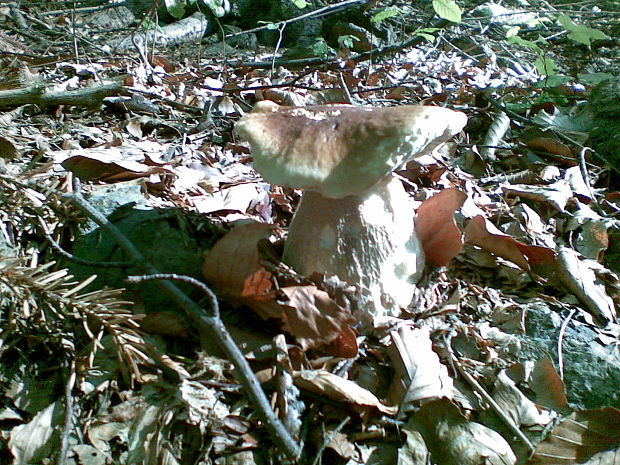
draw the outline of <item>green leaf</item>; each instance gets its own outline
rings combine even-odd
[[[452,0],[433,0],[432,4],[435,11],[440,17],[449,21],[456,23],[461,23],[461,10],[459,6]]]
[[[585,45],[590,46],[592,40],[602,40],[610,38],[601,31],[582,25],[577,26],[569,33],[568,38]]]
[[[520,36],[514,35],[515,36],[508,37],[507,40],[508,43],[513,44],[520,45],[530,49],[541,55],[543,54],[542,49],[534,42],[521,38]]]
[[[585,83],[593,86],[607,80],[615,79],[614,75],[610,73],[600,72],[595,73],[581,74],[577,75],[580,80]]]
[[[568,31],[569,31],[573,30],[576,26],[576,25],[572,20],[571,18],[566,15],[559,15],[557,19],[560,24]]]
[[[185,14],[187,3],[186,5],[186,0],[165,0],[165,5],[166,9],[170,15],[177,19],[183,18]]]
[[[435,32],[439,30],[441,30],[441,28],[421,28],[414,31],[414,35],[422,37],[428,41],[429,42],[433,43],[436,39],[436,37],[432,34]]]
[[[521,28],[520,26],[512,26],[506,30],[506,38],[510,38],[514,36],[518,36],[518,34]]]
[[[534,64],[537,70],[541,75],[546,76],[555,76],[557,67],[555,63],[551,58],[545,57],[538,57]]]
[[[373,15],[370,21],[373,23],[378,23],[383,21],[391,17],[398,15],[400,12],[399,8],[395,6],[391,6],[385,8]]]
[[[302,9],[307,8],[305,7],[309,4],[304,0],[292,0],[293,3],[297,8]]]
[[[357,37],[353,35],[342,35],[344,36],[339,36],[337,40],[340,45],[345,47],[348,48],[352,48],[353,46],[353,42],[355,41],[359,41],[361,40]]]
[[[563,85],[571,81],[573,79],[569,76],[563,75],[554,74],[556,75],[548,75],[544,80],[537,83],[536,87],[558,87]]]
[[[321,57],[325,57],[329,56],[330,48],[326,42],[323,38],[317,38],[313,45],[312,46],[312,50],[315,55]]]
[[[425,33],[423,32],[415,32],[415,36],[419,36],[425,39],[429,42],[432,43],[434,42],[436,38],[434,35]]]
[[[223,16],[230,11],[230,2],[223,0],[201,0],[207,8],[209,8],[214,15],[219,18]],[[193,4],[196,0],[188,0]]]

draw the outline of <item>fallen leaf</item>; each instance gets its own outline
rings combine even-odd
[[[283,305],[284,310],[282,320],[284,330],[295,337],[302,348],[307,349],[321,346],[330,343],[340,336],[344,330],[355,322],[349,310],[340,306],[325,292],[314,286],[291,286],[281,290],[288,297],[288,301]]]
[[[418,427],[431,453],[432,462],[444,465],[478,465],[482,464],[495,465],[512,465],[516,463],[516,457],[507,441],[497,432],[479,423],[471,422],[464,418],[456,406],[446,399],[440,399],[423,404],[421,408],[411,419],[407,429],[414,430]]]
[[[380,402],[378,398],[373,394],[352,381],[347,380],[332,373],[322,370],[303,370],[294,372],[293,376],[295,385],[301,388],[326,397],[334,401],[347,403],[357,407],[369,408],[375,408],[382,413],[389,415],[395,415],[398,409],[397,407],[387,406]]]
[[[478,215],[470,220],[465,228],[465,242],[479,247],[484,250],[514,263],[522,269],[527,271],[531,271],[547,279],[554,279],[556,270],[556,255],[555,251],[547,247],[524,244],[497,229],[492,223],[482,216]]]
[[[536,402],[539,404],[560,412],[568,408],[568,402],[566,397],[564,384],[553,364],[549,358],[544,358],[536,362],[529,385],[536,395]]]
[[[203,266],[203,276],[216,287],[222,297],[245,305],[265,319],[276,319],[281,321],[283,330],[296,338],[298,343],[306,350],[331,343],[349,329],[354,320],[349,309],[339,306],[327,293],[314,286],[291,286],[280,289],[281,299],[274,288],[273,275],[261,265],[257,244],[259,240],[268,238],[273,230],[272,226],[261,223],[249,223],[238,226],[218,241],[207,256]],[[341,345],[342,355],[356,356],[357,345],[353,336],[353,342],[349,337],[347,346]]]
[[[534,465],[580,464],[589,459],[594,455],[611,448],[617,448],[620,443],[620,410],[609,407],[594,409],[575,412],[564,419],[550,432],[544,440],[539,443],[527,464]]]
[[[461,251],[463,243],[462,234],[456,224],[454,214],[463,204],[468,195],[453,187],[442,191],[423,202],[418,209],[416,221],[416,231],[422,244],[427,262],[440,266],[446,265]]]
[[[401,405],[401,412],[407,412],[407,405],[424,399],[446,397],[450,399],[453,395],[453,382],[448,373],[447,367],[440,362],[439,358],[432,348],[432,343],[429,330],[424,328],[415,329],[410,326],[401,326],[399,329],[390,333],[391,343],[387,350],[395,369],[395,376],[390,389],[390,398],[395,403]]]
[[[596,275],[587,260],[581,260],[577,252],[563,246],[558,253],[558,261],[557,272],[558,280],[587,307],[588,311],[595,316],[608,322],[615,321],[616,315],[615,306],[613,301],[607,293],[603,284],[598,281]]]

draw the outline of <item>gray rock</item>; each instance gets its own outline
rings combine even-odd
[[[202,262],[199,244],[179,226],[180,216],[173,210],[159,210],[148,207],[138,185],[127,185],[123,186],[108,186],[99,189],[87,199],[124,233],[149,261],[162,273],[174,273],[200,278]],[[168,310],[175,305],[159,289],[154,282],[136,285],[129,285],[124,281],[127,275],[143,274],[137,267],[126,268],[87,267],[70,262],[68,266],[71,273],[81,280],[93,274],[97,274],[98,278],[93,284],[93,289],[104,286],[127,288],[130,292],[130,297],[143,303],[146,310]],[[129,259],[109,235],[90,220],[82,229],[81,234],[76,237],[72,253],[80,258],[97,262],[124,261]],[[192,295],[200,294],[194,286],[180,285],[184,290]]]

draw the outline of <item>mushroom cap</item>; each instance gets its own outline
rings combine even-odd
[[[336,104],[301,107],[284,107],[270,101],[262,101],[257,103],[251,112],[239,120],[235,127],[236,132],[250,142],[254,159],[254,167],[269,183],[296,188],[317,191],[326,197],[337,198],[359,194],[369,189],[389,174],[417,156],[429,152],[461,131],[468,119],[464,113],[440,107],[416,105],[378,108]]]

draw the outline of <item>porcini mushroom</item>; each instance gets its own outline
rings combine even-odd
[[[282,260],[301,274],[308,275],[314,272],[336,275],[346,282],[366,288],[372,295],[375,308],[369,309],[372,316],[393,315],[410,303],[415,285],[421,274],[424,263],[423,251],[414,230],[414,214],[410,199],[401,182],[392,173],[417,156],[428,153],[460,131],[468,120],[463,113],[439,107],[415,105],[382,108],[360,107],[348,105],[326,105],[303,107],[284,107],[270,101],[261,101],[235,125],[236,132],[250,142],[255,169],[270,183],[305,190],[304,194],[290,225]]]

